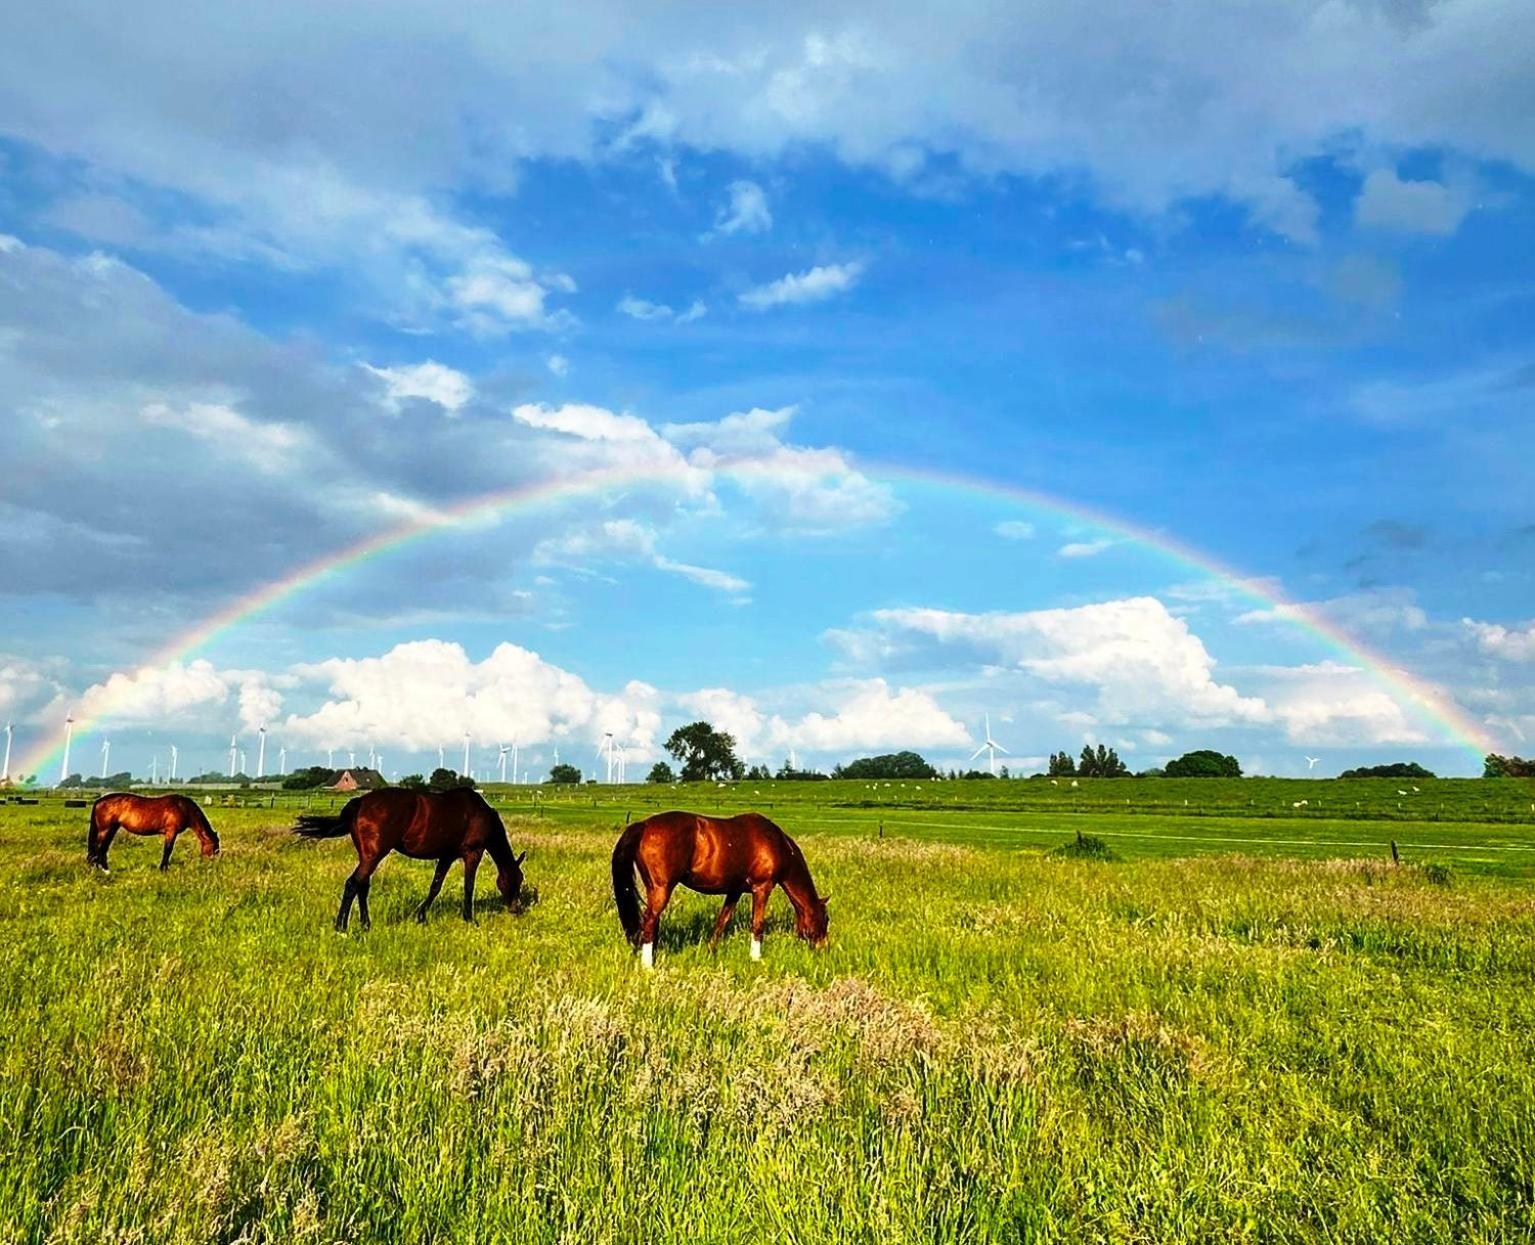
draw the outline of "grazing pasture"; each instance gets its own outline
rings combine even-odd
[[[734,788],[491,790],[539,902],[515,916],[489,893],[473,926],[445,907],[422,926],[410,919],[432,879],[431,865],[391,856],[372,879],[373,929],[338,937],[330,921],[351,845],[298,840],[287,827],[342,801],[278,796],[273,807],[209,808],[224,849],[217,861],[178,855],[162,874],[156,844],[119,839],[108,878],[85,866],[85,815],[55,799],[0,810],[0,1242],[390,1241],[1507,1240],[1535,1231],[1535,783],[1436,780],[1407,798],[1390,782],[1186,781],[1062,782],[738,784]],[[624,818],[675,805],[712,813],[760,808],[795,837],[830,900],[830,945],[815,952],[794,936],[789,905],[774,898],[762,962],[752,963],[740,915],[715,956],[706,947],[720,901],[678,890],[662,926],[657,972],[641,973],[612,908],[608,857]],[[1104,839],[1116,860],[1049,854],[1080,832]]]

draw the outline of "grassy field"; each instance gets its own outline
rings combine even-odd
[[[869,784],[746,784],[733,790],[580,789],[534,799],[528,788],[494,792],[541,900],[520,917],[505,914],[483,869],[479,924],[458,921],[456,870],[427,927],[409,921],[430,867],[392,857],[374,881],[372,931],[338,938],[329,926],[352,855],[349,843],[298,843],[284,830],[303,801],[211,810],[226,854],[204,863],[187,839],[163,875],[155,842],[118,837],[109,879],[83,868],[84,812],[53,802],[0,806],[0,1241],[363,1241],[1504,1240],[1535,1236],[1535,784],[1511,782],[1360,783],[1220,782]],[[718,903],[680,894],[663,925],[658,972],[642,975],[618,933],[605,875],[615,827],[658,806],[761,807],[797,836],[832,903],[832,945],[818,954],[793,939],[787,905],[775,898],[763,963],[749,962],[743,923],[713,957],[703,945]],[[1102,837],[1120,859],[1091,862],[1050,853],[1081,831]]]

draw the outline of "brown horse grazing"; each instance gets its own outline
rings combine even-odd
[[[160,869],[167,870],[176,838],[185,831],[191,830],[198,838],[204,858],[219,855],[220,841],[203,811],[192,799],[180,794],[148,797],[127,793],[109,793],[98,798],[92,805],[87,847],[87,863],[108,873],[107,852],[118,829],[140,836],[163,835],[164,845]]]
[[[467,788],[438,792],[419,792],[387,787],[350,800],[337,815],[301,815],[295,833],[310,839],[350,836],[358,854],[358,865],[346,881],[334,928],[345,933],[353,900],[357,900],[363,929],[370,927],[368,900],[372,876],[384,857],[396,849],[413,858],[436,860],[436,869],[429,891],[414,915],[422,923],[455,858],[464,861],[463,920],[473,921],[473,901],[476,869],[487,851],[498,866],[498,887],[509,909],[517,912],[524,879],[520,866],[527,853],[514,857],[501,818],[476,791]]]
[[[795,909],[797,934],[818,949],[828,941],[828,917],[825,898],[819,895],[798,845],[781,829],[761,814],[749,813],[725,819],[677,811],[658,814],[626,827],[612,853],[612,884],[620,921],[628,941],[640,948],[644,968],[653,967],[653,951],[661,915],[678,883],[704,894],[724,894],[725,901],[710,938],[710,949],[715,949],[742,895],[750,890],[753,899],[751,957],[759,960],[768,899],[775,885],[781,887]],[[635,879],[637,869],[647,897],[642,914]]]

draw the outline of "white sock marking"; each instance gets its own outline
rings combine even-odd
[[[750,954],[753,961],[760,961],[762,957],[762,944],[760,939],[753,938],[751,942],[751,950]]]
[[[647,970],[652,970],[654,965],[653,952],[653,944],[649,943],[644,943],[641,948],[641,957],[642,967]]]

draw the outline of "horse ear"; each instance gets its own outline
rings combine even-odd
[[[524,852],[519,855],[515,858],[515,863],[520,867],[527,856],[527,852],[525,849]]]

